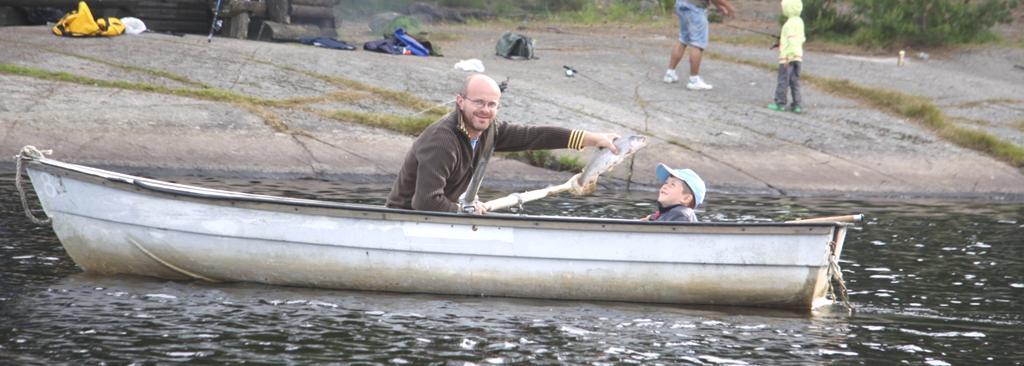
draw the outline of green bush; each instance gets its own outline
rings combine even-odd
[[[407,34],[416,34],[421,32],[421,24],[418,18],[411,16],[400,16],[391,21],[387,26],[386,34],[393,34],[396,29],[403,28]]]
[[[806,24],[805,31],[808,39],[821,38],[837,40],[850,39],[861,45],[873,47],[934,46],[985,41],[995,39],[990,29],[996,24],[1012,21],[1012,10],[1019,6],[1020,0],[851,0],[848,4],[852,5],[850,14],[837,11],[837,0],[804,0],[804,9],[801,16]]]
[[[520,161],[528,164],[532,166],[544,168],[558,171],[581,172],[584,166],[578,157],[565,155],[559,156],[553,154],[547,150],[531,150],[527,151],[499,153],[506,158]]]
[[[372,33],[384,36],[392,34],[399,28],[403,28],[407,34],[418,34],[422,32],[418,18],[404,15],[400,15],[390,19],[386,16],[379,17],[375,16],[369,23],[369,27]]]
[[[493,12],[496,14],[500,14],[504,16],[508,16],[514,14],[519,15],[524,13],[524,11],[516,5],[508,2],[496,2],[491,10]]]
[[[447,7],[453,7],[470,8],[483,9],[487,7],[487,1],[483,0],[443,0],[438,2],[439,5]]]
[[[485,9],[495,11],[505,9],[517,9],[543,13],[570,11],[576,11],[581,9],[591,1],[585,0],[491,0],[441,0],[438,5],[450,7]]]
[[[674,14],[674,10],[675,0],[659,0],[659,2],[663,11],[667,11],[670,14]]]
[[[518,2],[518,3],[522,4],[525,10],[549,12],[572,11],[578,11],[591,1],[585,0],[527,0]]]
[[[337,9],[340,9],[342,13],[348,16],[359,16],[388,11],[394,11],[405,12],[408,8],[412,0],[377,0],[373,1],[357,0],[338,0]]]
[[[858,23],[856,18],[851,15],[838,12],[833,4],[833,0],[805,0],[801,17],[805,23],[805,34],[808,39],[818,38],[833,39],[848,37],[852,36],[858,28]],[[786,21],[784,16],[780,15],[780,25]]]
[[[440,0],[438,1],[429,1],[444,7],[467,8],[491,11],[497,14],[513,14],[527,12],[538,14],[549,14],[559,12],[566,12],[579,11],[593,0]],[[380,0],[372,1],[350,0],[339,0],[337,7],[343,15],[350,17],[357,17],[382,12],[390,11],[404,13],[415,0]],[[659,0],[664,2],[673,0]]]
[[[582,172],[584,165],[580,158],[575,156],[562,155],[557,158],[558,166],[557,170],[562,171],[578,172]]]
[[[1012,22],[1011,11],[1019,5],[1019,0],[853,0],[854,11],[862,16],[861,26],[854,35],[854,40],[861,45],[886,47],[907,45],[916,46],[927,46],[984,41],[995,38],[990,29],[997,23]]]
[[[646,2],[618,0],[609,2],[606,6],[600,5],[593,1],[585,2],[578,10],[564,11],[553,15],[552,19],[559,19],[586,24],[593,24],[609,22],[649,22],[653,16],[672,16],[673,12],[670,4],[666,10],[663,2]],[[713,18],[716,14],[712,12],[708,15]]]
[[[808,39],[822,38],[836,40],[851,40],[859,44],[873,47],[938,46],[948,44],[979,42],[994,39],[991,29],[995,24],[1012,22],[1012,12],[1022,0],[804,0],[803,18]],[[516,13],[517,9],[540,15],[549,15],[551,19],[587,23],[648,20],[651,11],[671,15],[675,0],[656,0],[656,9],[643,9],[641,1],[617,0],[608,2],[608,6],[598,7],[597,1],[591,0],[437,0],[438,4],[445,6],[484,9],[500,14]],[[339,7],[347,12],[404,11],[413,0],[390,0],[368,1],[340,0]],[[719,21],[720,13],[711,11],[708,19],[713,22]]]

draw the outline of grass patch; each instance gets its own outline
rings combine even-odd
[[[372,97],[372,95],[365,92],[345,90],[346,91],[337,91],[318,96],[290,98],[281,100],[274,100],[265,102],[270,106],[284,108],[297,108],[317,103],[335,102],[346,103],[350,103],[365,99]]]
[[[212,101],[232,103],[239,104],[248,103],[256,105],[269,105],[270,101],[260,98],[246,95],[222,89],[211,88],[205,89],[196,89],[168,88],[170,94],[180,96],[191,97],[197,99]]]
[[[210,86],[200,82],[193,81],[183,76],[161,70],[157,70],[129,65],[115,63],[103,59],[52,49],[47,49],[48,51],[79,59],[85,60],[128,71],[137,72],[146,74],[175,81],[198,88],[210,88]]]
[[[560,167],[563,171],[582,172],[584,164],[578,156],[561,155],[557,157],[557,161]]]
[[[992,126],[992,122],[986,120],[974,119],[959,117],[951,117],[951,121],[954,121],[963,124],[969,124],[984,127],[988,127]]]
[[[369,25],[371,33],[378,36],[381,36],[393,34],[398,28],[402,28],[407,34],[418,34],[421,30],[421,23],[417,17],[405,15],[401,15],[393,19],[387,23],[371,22]]]
[[[428,40],[433,41],[447,42],[448,41],[457,41],[462,39],[463,37],[455,33],[447,32],[422,32]]]
[[[1024,167],[1024,148],[982,131],[956,126],[947,115],[926,98],[908,95],[889,90],[866,87],[854,84],[846,80],[841,80],[815,77],[811,80],[815,85],[828,91],[866,101],[878,108],[917,120],[933,131],[940,137],[957,145],[985,153],[1007,162],[1016,167]]]
[[[405,107],[415,110],[430,110],[441,108],[434,103],[421,98],[412,94],[369,85],[358,81],[331,75],[326,75],[304,70],[294,68],[289,66],[273,64],[265,61],[256,61],[285,70],[301,74],[321,80],[325,80],[334,85],[374,94],[379,97]]]
[[[763,47],[766,49],[770,47],[775,41],[773,38],[762,35],[749,34],[747,35],[710,35],[710,43],[722,43],[742,46]]]
[[[279,115],[266,106],[252,103],[241,103],[240,106],[247,109],[252,113],[262,118],[265,124],[272,128],[275,132],[282,133],[299,133],[308,136],[308,134],[303,131],[292,131],[281,119]]]
[[[856,45],[849,41],[825,39],[815,39],[804,44],[805,51],[814,51],[826,53],[882,55],[887,55],[891,53],[880,49],[871,49]],[[769,48],[777,41],[771,37],[764,35],[753,34],[733,35],[716,35],[712,34],[710,37],[711,43],[721,43],[744,46]]]
[[[970,108],[979,107],[987,105],[1002,104],[1024,104],[1024,100],[1019,99],[1001,98],[994,98],[990,99],[986,99],[967,102],[957,104],[952,106],[958,108]]]
[[[52,71],[9,64],[0,64],[0,74],[16,75],[51,81],[65,82],[89,86],[180,96],[210,101],[230,103],[246,109],[264,119],[265,123],[277,132],[295,133],[269,108],[300,108],[312,103],[336,101],[341,102],[351,102],[372,95],[392,101],[405,101],[404,106],[423,109],[422,113],[411,116],[402,116],[387,114],[349,111],[315,112],[325,117],[383,128],[411,135],[418,135],[425,128],[442,116],[448,110],[444,105],[439,106],[406,93],[393,91],[342,78],[296,71],[356,89],[339,91],[320,96],[279,100],[270,100],[246,95],[222,89],[210,88],[195,89],[191,88],[172,88],[136,82],[101,80],[63,72]]]
[[[172,88],[142,83],[94,79],[65,72],[58,72],[8,64],[0,64],[0,74],[14,75],[52,81],[72,83],[82,85],[178,96],[210,101],[229,103],[242,107],[261,117],[267,125],[277,132],[289,132],[289,129],[276,113],[272,112],[269,107],[273,106],[274,102],[221,89],[209,88],[200,89],[178,88]]]
[[[433,109],[436,104],[406,92],[401,92],[374,86],[357,81],[334,76],[320,75],[312,75],[315,77],[322,77],[334,84],[348,87],[358,90],[372,93],[384,99],[415,110],[426,110]]]
[[[588,2],[578,10],[548,13],[547,20],[567,22],[578,24],[593,25],[611,23],[649,23],[654,18],[672,18],[672,12],[659,6],[648,9],[641,9],[636,2],[613,1],[604,6],[600,6],[592,2]]]
[[[742,64],[771,71],[777,71],[778,63],[772,63],[759,61],[755,61],[743,58],[735,57],[728,55],[712,52],[705,51],[704,56],[709,58],[726,61],[734,63]]]
[[[437,120],[439,116],[435,115],[411,116],[401,116],[389,114],[373,113],[342,110],[327,112],[316,112],[325,117],[348,122],[353,122],[387,129],[414,136],[419,134],[428,126]]]
[[[1024,38],[1018,40],[1008,39],[1000,39],[994,42],[994,44],[1001,47],[1012,48],[1017,48],[1019,49],[1024,48]]]
[[[235,103],[265,104],[264,100],[257,98],[221,89],[209,88],[200,89],[178,88],[172,88],[143,83],[114,80],[103,80],[86,77],[64,72],[52,71],[9,64],[0,64],[0,73],[29,77],[45,80],[64,82],[97,87],[111,88],[154,93],[181,96],[204,100]]]
[[[127,71],[137,72],[176,81],[184,84],[199,88],[210,88],[210,86],[203,83],[194,81],[180,75],[164,71],[117,63],[103,59],[52,48],[39,46],[31,43],[15,41],[0,40],[0,42],[19,44],[25,47],[40,48],[46,51],[66,56],[96,63]]]
[[[993,135],[982,131],[956,126],[947,115],[925,97],[913,96],[890,90],[862,86],[846,80],[818,77],[804,74],[803,79],[821,89],[839,95],[864,101],[877,108],[918,121],[931,130],[939,137],[962,147],[982,152],[1017,167],[1024,167],[1024,148]],[[773,72],[778,68],[777,64],[749,60],[716,53],[706,53],[709,57],[764,69]]]
[[[1014,125],[1015,128],[1019,130],[1024,131],[1024,119],[1017,121]]]

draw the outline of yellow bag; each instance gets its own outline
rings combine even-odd
[[[91,36],[99,32],[99,27],[92,15],[91,11],[84,1],[80,1],[78,5],[78,10],[67,14],[59,20],[52,30],[55,35],[62,36]]]
[[[100,29],[100,33],[97,35],[104,36],[115,36],[123,34],[126,28],[126,27],[120,19],[113,17],[98,19],[97,23]]]
[[[52,29],[52,31],[55,35],[62,36],[83,37],[81,36],[114,36],[122,34],[125,29],[125,25],[118,19],[113,17],[100,19],[97,23],[85,1],[78,2],[78,10],[70,12],[60,19]]]

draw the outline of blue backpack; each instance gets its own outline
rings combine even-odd
[[[429,56],[430,53],[428,49],[412,37],[405,33],[404,28],[397,28],[394,33],[395,39],[413,55],[420,56]]]

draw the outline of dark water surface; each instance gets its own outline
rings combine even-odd
[[[1023,364],[1024,352],[1024,203],[855,200],[711,195],[700,219],[716,221],[761,221],[864,212],[869,218],[849,232],[841,263],[856,311],[852,315],[836,312],[809,314],[746,308],[703,308],[639,304],[395,294],[311,289],[245,284],[213,284],[130,277],[100,277],[83,274],[65,253],[50,228],[32,225],[23,215],[11,175],[0,176],[0,364],[105,363],[119,364],[206,363],[306,364],[311,363],[402,364],[820,364]],[[387,188],[330,184],[316,181],[256,182],[189,178],[178,182],[256,193],[381,204]],[[529,213],[630,218],[647,214],[654,193],[600,193],[588,199],[561,197],[528,204]]]

